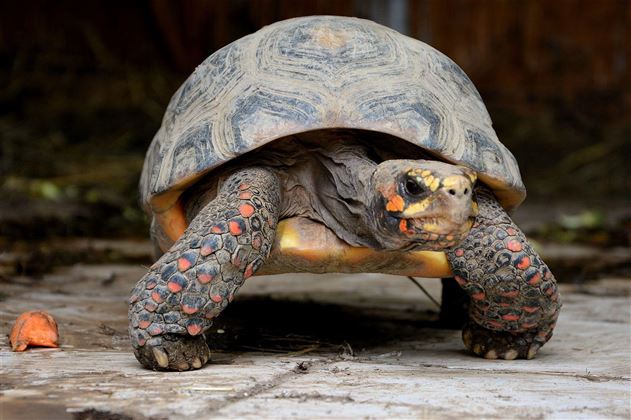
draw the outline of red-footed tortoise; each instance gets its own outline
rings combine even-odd
[[[561,304],[553,275],[506,213],[521,203],[526,193],[514,156],[499,142],[479,93],[461,69],[443,54],[425,44],[370,21],[347,17],[318,16],[292,19],[270,25],[215,52],[196,69],[171,99],[161,126],[148,151],[140,183],[141,200],[152,221],[152,238],[163,254],[137,284],[129,301],[130,335],[136,357],[147,368],[170,370],[199,369],[211,356],[204,334],[247,278],[257,273],[310,272],[377,272],[428,277],[454,277],[470,298],[469,318],[462,335],[467,349],[486,358],[531,358],[551,336]]]

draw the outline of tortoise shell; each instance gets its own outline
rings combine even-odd
[[[492,188],[501,204],[510,211],[525,199],[525,190],[515,158],[499,141],[481,97],[470,80],[456,64],[443,54],[426,44],[368,20],[330,16],[315,16],[285,20],[263,28],[218,50],[199,65],[171,99],[161,125],[148,150],[140,182],[141,201],[148,213],[163,213],[174,206],[185,189],[213,169],[234,158],[282,137],[307,131],[332,128],[362,129],[390,134],[421,147],[441,159],[477,170],[480,180]]]

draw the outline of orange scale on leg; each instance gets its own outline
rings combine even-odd
[[[245,218],[252,216],[253,213],[254,215],[255,208],[251,205],[246,203],[239,206],[239,211],[242,217],[247,217]]]
[[[479,293],[472,294],[471,297],[474,300],[479,301],[484,300],[486,296],[484,292],[477,292]]]
[[[193,314],[197,312],[198,310],[198,308],[189,306],[190,305],[183,304],[182,307],[182,311],[187,314]]]
[[[517,264],[517,268],[524,270],[530,267],[531,263],[530,258],[527,256],[525,256],[521,258]]]
[[[179,258],[177,262],[178,270],[181,272],[183,272],[187,270],[191,267],[192,263],[187,259],[183,257],[181,258]]]
[[[202,284],[206,284],[213,280],[213,276],[207,273],[201,273],[197,275],[197,280]]]
[[[522,250],[522,246],[520,242],[516,240],[510,240],[506,245],[509,250],[513,252],[518,252]]]
[[[502,316],[502,319],[506,321],[516,321],[520,319],[520,316],[515,314],[507,314]]]
[[[537,307],[531,307],[525,306],[521,309],[527,313],[533,313],[539,310],[541,308]]]
[[[195,336],[202,332],[202,326],[198,323],[189,323],[186,328],[187,328],[187,332],[192,336]]]
[[[528,279],[528,284],[533,286],[541,282],[541,274],[538,272],[537,272]]]

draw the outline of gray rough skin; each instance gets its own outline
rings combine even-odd
[[[456,280],[471,298],[468,322],[463,331],[463,340],[467,348],[475,354],[491,359],[533,358],[540,347],[550,339],[561,307],[561,303],[554,276],[488,189],[479,186],[476,191],[479,213],[470,233],[462,243],[447,252],[448,257]]]
[[[143,366],[157,370],[187,370],[191,368],[200,368],[211,356],[203,334],[211,325],[214,318],[225,308],[245,279],[255,273],[269,254],[278,220],[280,197],[279,181],[271,171],[260,168],[249,168],[235,172],[229,176],[222,186],[217,197],[202,209],[181,238],[150,269],[134,288],[130,300],[129,312],[131,341],[136,356]]]

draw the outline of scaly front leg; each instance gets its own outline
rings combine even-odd
[[[467,349],[480,356],[491,359],[533,358],[540,347],[550,339],[561,307],[561,303],[554,276],[517,227],[489,191],[479,187],[476,191],[479,213],[468,237],[460,245],[446,252],[455,278],[471,299],[468,322],[463,331],[463,340]]]
[[[245,279],[254,274],[268,256],[272,245],[279,213],[280,187],[277,177],[271,171],[260,168],[250,168],[234,172],[222,186],[216,198],[202,209],[192,222],[184,234],[150,269],[133,290],[129,306],[130,335],[135,355],[143,366],[156,370],[184,370],[200,368],[210,358],[210,352],[205,340],[204,333],[211,325],[214,318],[225,308]]]

